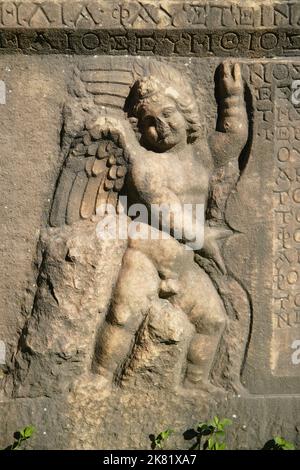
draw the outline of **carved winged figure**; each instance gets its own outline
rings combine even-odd
[[[143,204],[150,214],[148,223],[140,223],[140,231],[155,230],[161,233],[165,231],[156,208],[162,205],[172,208],[169,215],[170,237],[128,237],[128,245],[106,317],[98,333],[92,369],[112,382],[120,379],[130,358],[139,330],[152,311],[159,309],[162,315],[168,310],[185,312],[195,330],[188,348],[184,383],[204,385],[208,382],[216,353],[226,325],[226,314],[223,302],[208,274],[194,260],[195,251],[212,261],[220,272],[226,271],[219,247],[219,241],[230,234],[224,219],[225,204],[239,176],[238,159],[248,139],[248,121],[240,65],[227,62],[221,65],[221,75],[218,86],[219,114],[216,129],[208,143],[203,124],[192,89],[183,75],[168,65],[154,61],[147,65],[146,71],[136,66],[135,79],[126,100],[124,118],[108,112],[88,114],[83,127],[68,143],[67,155],[58,183],[51,210],[50,225],[55,226],[74,223],[81,219],[101,220],[108,206],[118,207],[120,195],[126,195],[130,204]],[[193,243],[201,229],[200,222],[194,216],[191,223],[185,223],[184,208],[186,204],[192,205],[203,204],[206,212],[204,246],[195,249]],[[159,220],[159,228],[151,227],[151,220]]]

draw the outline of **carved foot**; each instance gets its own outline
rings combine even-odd
[[[74,383],[72,391],[69,395],[68,400],[69,403],[74,406],[78,406],[83,409],[90,403],[92,396],[94,401],[101,401],[107,398],[111,395],[112,391],[112,385],[110,381],[105,377],[101,376],[96,376],[93,374],[86,374],[88,375],[81,376],[79,380]]]
[[[220,393],[221,389],[217,387],[210,382],[208,377],[199,366],[193,364],[189,364],[188,367],[186,376],[184,380],[183,386],[185,390],[190,390],[190,391],[194,390],[198,392],[200,390],[206,393]]]
[[[212,384],[209,380],[202,379],[197,381],[197,382],[193,381],[188,378],[187,377],[184,381],[183,386],[184,390],[187,391],[198,393],[200,391],[204,392],[205,393],[213,394],[220,393],[221,389]]]

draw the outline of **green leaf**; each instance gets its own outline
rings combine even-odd
[[[213,422],[217,427],[219,423],[219,419],[216,415],[213,420]]]
[[[216,450],[225,450],[226,448],[226,444],[224,443],[216,443]]]
[[[25,427],[22,431],[23,432],[22,437],[23,435],[25,439],[26,439],[30,438],[34,433],[36,430],[34,426],[29,426]]]
[[[199,423],[197,427],[197,431],[201,432],[207,429],[208,427],[207,423]]]
[[[174,431],[175,430],[170,429],[166,429],[168,430],[162,431],[162,432],[158,434],[157,439],[160,439],[158,440],[163,441],[169,438],[172,433],[173,435]]]
[[[222,430],[220,430],[216,432],[215,435],[216,437],[220,438],[224,438],[225,436],[225,432]]]
[[[276,436],[274,439],[275,444],[281,449],[284,450],[295,450],[295,448],[294,444],[290,442],[279,436]]]
[[[25,440],[31,437],[35,431],[35,427],[33,426],[28,426],[18,431],[17,432],[22,440]]]
[[[284,439],[278,436],[274,438],[274,442],[278,445],[280,446],[284,445],[284,441],[285,443]]]
[[[170,435],[174,433],[174,430],[172,429],[168,429],[164,431],[163,431],[158,434],[154,440],[154,444],[155,448],[157,448],[161,449],[162,447],[163,442],[167,440],[170,436]]]
[[[204,434],[205,435],[209,435],[214,433],[216,429],[214,426],[208,426]]]
[[[161,448],[161,443],[162,441],[159,435],[155,438],[154,443],[155,447],[160,448]]]
[[[203,422],[199,422],[197,426],[197,430],[198,428],[202,428],[202,427],[207,425],[207,423]]]
[[[214,427],[212,428],[216,429],[218,428],[219,420],[217,416],[215,416],[212,421],[211,421],[208,423],[210,427]]]
[[[208,423],[204,423],[200,426],[202,427],[198,426],[197,430],[201,435],[206,436],[210,434],[215,430],[214,426],[210,425],[206,424]]]
[[[232,425],[232,420],[225,418],[222,420],[221,419],[220,425],[221,423],[223,427],[229,426]]]
[[[284,447],[284,450],[295,450],[295,448],[294,444],[293,444],[289,442],[288,442],[284,445],[283,449]]]
[[[208,450],[213,450],[215,442],[213,438],[212,437],[208,439]]]

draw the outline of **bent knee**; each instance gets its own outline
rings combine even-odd
[[[220,309],[208,311],[203,315],[198,316],[193,322],[198,333],[209,335],[221,335],[225,329],[227,324],[227,318],[226,313],[224,308],[220,308]]]

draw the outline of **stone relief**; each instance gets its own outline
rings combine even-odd
[[[230,448],[260,448],[272,436],[284,436],[299,445],[300,283],[300,123],[299,2],[217,0],[198,2],[91,1],[77,2],[30,0],[23,2],[3,1],[0,5],[0,28],[1,80],[6,87],[2,107],[1,215],[0,400],[0,441],[3,448],[16,430],[31,423],[38,429],[30,448],[122,449],[149,447],[149,435],[172,426],[176,432],[169,444],[176,449],[190,446],[180,432],[216,415],[233,419]]]
[[[14,393],[18,396],[25,394],[40,395],[45,387],[50,394],[49,380],[37,376],[51,372],[57,382],[52,391],[62,390],[73,375],[87,374],[97,380],[97,393],[103,389],[141,380],[164,387],[183,387],[189,391],[195,387],[209,392],[226,388],[241,390],[240,376],[249,334],[250,306],[246,291],[228,272],[222,256],[221,246],[235,232],[226,221],[226,203],[234,190],[246,163],[249,127],[245,98],[246,88],[239,63],[226,61],[216,70],[216,98],[219,106],[216,130],[207,131],[204,116],[199,113],[195,96],[186,76],[163,62],[135,60],[131,71],[75,70],[70,100],[64,105],[61,143],[64,160],[54,194],[48,227],[41,237],[42,259],[33,311],[21,334],[14,377]],[[141,204],[148,209],[149,220],[135,223],[135,232],[144,233],[144,237],[131,236],[129,230],[124,240],[99,240],[96,230],[112,208],[131,222],[130,209]],[[206,216],[199,221],[193,211],[191,220],[185,220],[184,208],[186,204],[204,206]],[[76,268],[78,285],[86,283],[83,297],[78,298],[73,266],[79,261],[80,268]],[[162,204],[168,205],[167,228],[157,208]],[[204,222],[204,243],[199,247],[194,244]],[[129,208],[126,214],[121,202],[125,197]],[[94,298],[85,294],[91,287]],[[53,362],[60,366],[53,373]],[[74,332],[67,340],[69,328]]]

